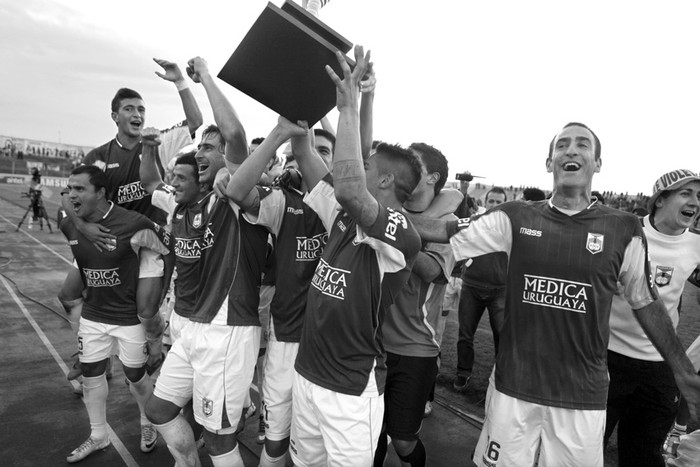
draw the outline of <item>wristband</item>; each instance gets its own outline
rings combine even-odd
[[[183,91],[189,87],[188,83],[183,79],[179,80],[174,82],[178,91],[179,92]]]

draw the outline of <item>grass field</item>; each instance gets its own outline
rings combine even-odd
[[[446,398],[456,405],[482,417],[484,413],[484,402],[488,381],[494,362],[493,339],[489,324],[487,312],[484,312],[475,337],[475,361],[470,385],[464,394],[458,394],[451,387],[452,380],[455,374],[457,362],[456,350],[458,330],[458,326],[456,313],[449,313],[443,340],[441,368],[438,377],[438,394]],[[700,305],[698,305],[698,289],[692,285],[687,284],[683,295],[681,315],[678,330],[678,336],[686,349],[700,333]],[[605,467],[611,467],[617,465],[617,448],[614,434],[605,453]],[[700,425],[690,425],[690,429],[699,429]]]

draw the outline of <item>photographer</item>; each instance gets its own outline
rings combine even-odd
[[[28,225],[28,229],[32,229],[34,221],[39,221],[40,229],[43,230],[43,225],[42,218],[46,219],[46,222],[50,232],[53,233],[48,216],[44,207],[42,199],[42,193],[43,187],[41,184],[41,175],[39,171],[35,166],[31,170],[32,177],[29,183],[29,189],[28,196],[30,200],[30,208],[32,211],[32,216],[29,221]]]

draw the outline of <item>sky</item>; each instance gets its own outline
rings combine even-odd
[[[438,148],[448,157],[451,180],[456,172],[470,171],[486,184],[551,187],[553,178],[544,169],[549,141],[569,121],[585,122],[602,141],[602,170],[594,177],[593,190],[650,194],[653,183],[662,173],[680,168],[698,171],[699,147],[686,145],[700,134],[700,2],[690,1],[586,1],[504,0],[495,2],[464,0],[425,1],[409,0],[331,0],[321,11],[320,19],[352,42],[371,50],[378,81],[374,109],[374,138],[405,145],[421,140]],[[113,138],[117,131],[110,117],[109,104],[118,87],[138,89],[147,104],[147,125],[165,128],[184,118],[175,86],[157,77],[153,56],[174,61],[184,70],[187,60],[198,55],[206,59],[213,74],[217,74],[267,4],[265,0],[201,1],[123,0],[112,2],[77,0],[0,0],[0,134],[95,147]],[[219,84],[242,118],[249,139],[269,134],[277,115],[220,80]],[[214,123],[206,96],[201,86],[190,82],[207,123]],[[337,126],[336,111],[329,118]]]

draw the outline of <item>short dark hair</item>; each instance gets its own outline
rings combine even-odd
[[[317,128],[313,130],[314,132],[314,136],[317,137],[319,136],[324,137],[330,141],[332,145],[331,149],[334,154],[336,139],[335,135],[334,134],[324,129],[321,129]]]
[[[523,197],[526,201],[538,201],[545,200],[546,196],[542,190],[538,188],[525,188],[522,193]]]
[[[115,95],[111,102],[111,112],[118,112],[122,100],[135,98],[143,100],[140,94],[134,90],[127,88],[120,88]]]
[[[108,179],[104,171],[98,167],[93,165],[82,165],[75,168],[70,174],[73,175],[87,174],[88,176],[89,183],[94,186],[96,192],[103,188],[105,189],[105,194],[107,191]]]
[[[601,153],[601,144],[599,139],[595,133],[589,127],[582,123],[576,122],[570,122],[563,127],[562,130],[572,126],[578,126],[586,129],[593,135],[595,144],[594,153],[596,160],[600,159]],[[549,148],[548,160],[552,158],[554,147],[558,133],[553,138],[550,143]]]
[[[252,140],[250,144],[252,145],[255,144],[261,144],[264,140],[266,138],[262,137],[257,137],[253,139]]]
[[[448,161],[441,151],[434,147],[425,143],[418,142],[410,144],[409,148],[418,153],[420,158],[425,166],[428,174],[435,173],[437,172],[440,176],[440,178],[434,187],[434,194],[437,196],[446,183],[448,175]]]
[[[191,151],[177,158],[174,165],[187,165],[193,167],[194,178],[196,183],[199,183],[199,170],[197,162],[195,157],[196,151]]]
[[[401,204],[407,201],[420,181],[422,166],[416,155],[410,150],[397,145],[381,143],[372,157],[378,157],[377,166],[380,175],[385,174],[392,174],[394,177],[394,192],[397,199]]]
[[[507,195],[506,191],[502,188],[497,186],[493,186],[485,195],[484,198],[484,202],[486,201],[491,193],[502,194],[504,195],[504,201],[507,201]]]
[[[201,139],[203,139],[210,134],[214,134],[218,135],[220,142],[220,147],[219,149],[221,153],[225,153],[225,140],[221,131],[219,127],[214,124],[210,124],[203,130]]]

